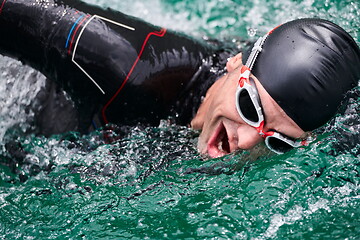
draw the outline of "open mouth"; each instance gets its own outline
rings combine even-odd
[[[209,140],[207,146],[207,150],[209,155],[214,158],[223,156],[229,153],[230,153],[230,145],[226,129],[223,124],[224,123],[220,123],[214,134]]]

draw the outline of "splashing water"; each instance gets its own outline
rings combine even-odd
[[[244,152],[230,155],[223,158],[206,160],[197,153],[195,145],[197,133],[185,127],[173,125],[165,120],[158,127],[128,126],[114,126],[84,135],[72,132],[46,138],[31,133],[37,94],[45,83],[45,78],[35,71],[9,58],[0,57],[0,140],[2,147],[0,154],[0,237],[7,239],[53,238],[158,239],[210,238],[239,239],[358,239],[360,228],[358,218],[360,211],[360,164],[358,156],[360,149],[359,89],[351,91],[345,114],[339,114],[319,132],[317,141],[307,147],[294,150],[282,155],[264,155],[254,162],[253,152]],[[333,21],[344,28],[360,43],[359,29],[360,25],[359,1],[282,0],[278,1],[200,0],[180,0],[122,1],[87,0],[87,2],[117,9],[131,15],[141,17],[152,23],[181,31],[199,38],[204,36],[234,42],[237,38],[251,39],[261,35],[282,22],[301,17],[320,17]],[[105,143],[102,136],[105,131],[117,140],[110,144]]]
[[[26,66],[22,66],[22,64],[6,57],[1,57],[0,60],[1,81],[0,90],[0,140],[2,140],[7,130],[14,126],[19,126],[24,131],[30,127],[29,123],[34,116],[32,109],[36,104],[34,100],[38,92],[45,84],[45,77],[36,71]]]

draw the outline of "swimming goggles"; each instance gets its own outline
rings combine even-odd
[[[260,37],[255,44],[247,60],[246,65],[242,66],[239,80],[236,92],[236,107],[238,112],[240,116],[246,123],[255,128],[260,135],[265,139],[265,143],[268,148],[274,152],[280,154],[288,151],[296,147],[307,145],[309,143],[305,140],[298,140],[287,137],[280,133],[273,131],[264,131],[263,129],[265,121],[264,120],[264,115],[262,110],[260,98],[258,94],[254,80],[250,77],[250,73],[253,66],[258,55],[262,51],[262,47],[269,33],[264,36],[265,37]]]

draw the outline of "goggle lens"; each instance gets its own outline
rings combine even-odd
[[[283,153],[291,150],[295,147],[289,143],[285,142],[285,141],[278,138],[269,136],[269,137],[266,138],[266,143],[269,148],[274,151],[278,153]]]
[[[249,93],[246,89],[242,89],[238,97],[238,101],[239,107],[244,117],[253,122],[258,122],[259,120],[259,116],[249,94]]]

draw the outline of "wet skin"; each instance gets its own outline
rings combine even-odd
[[[264,140],[258,133],[256,129],[243,121],[237,111],[235,103],[235,95],[242,65],[242,55],[239,54],[228,61],[227,66],[228,73],[216,81],[209,89],[196,115],[191,123],[192,128],[202,130],[198,142],[198,148],[200,152],[214,158],[223,156],[239,149],[250,149]],[[264,131],[274,130],[287,136],[294,138],[301,138],[305,133],[282,109],[267,92],[256,77],[251,75],[255,82],[260,98],[265,119]]]

